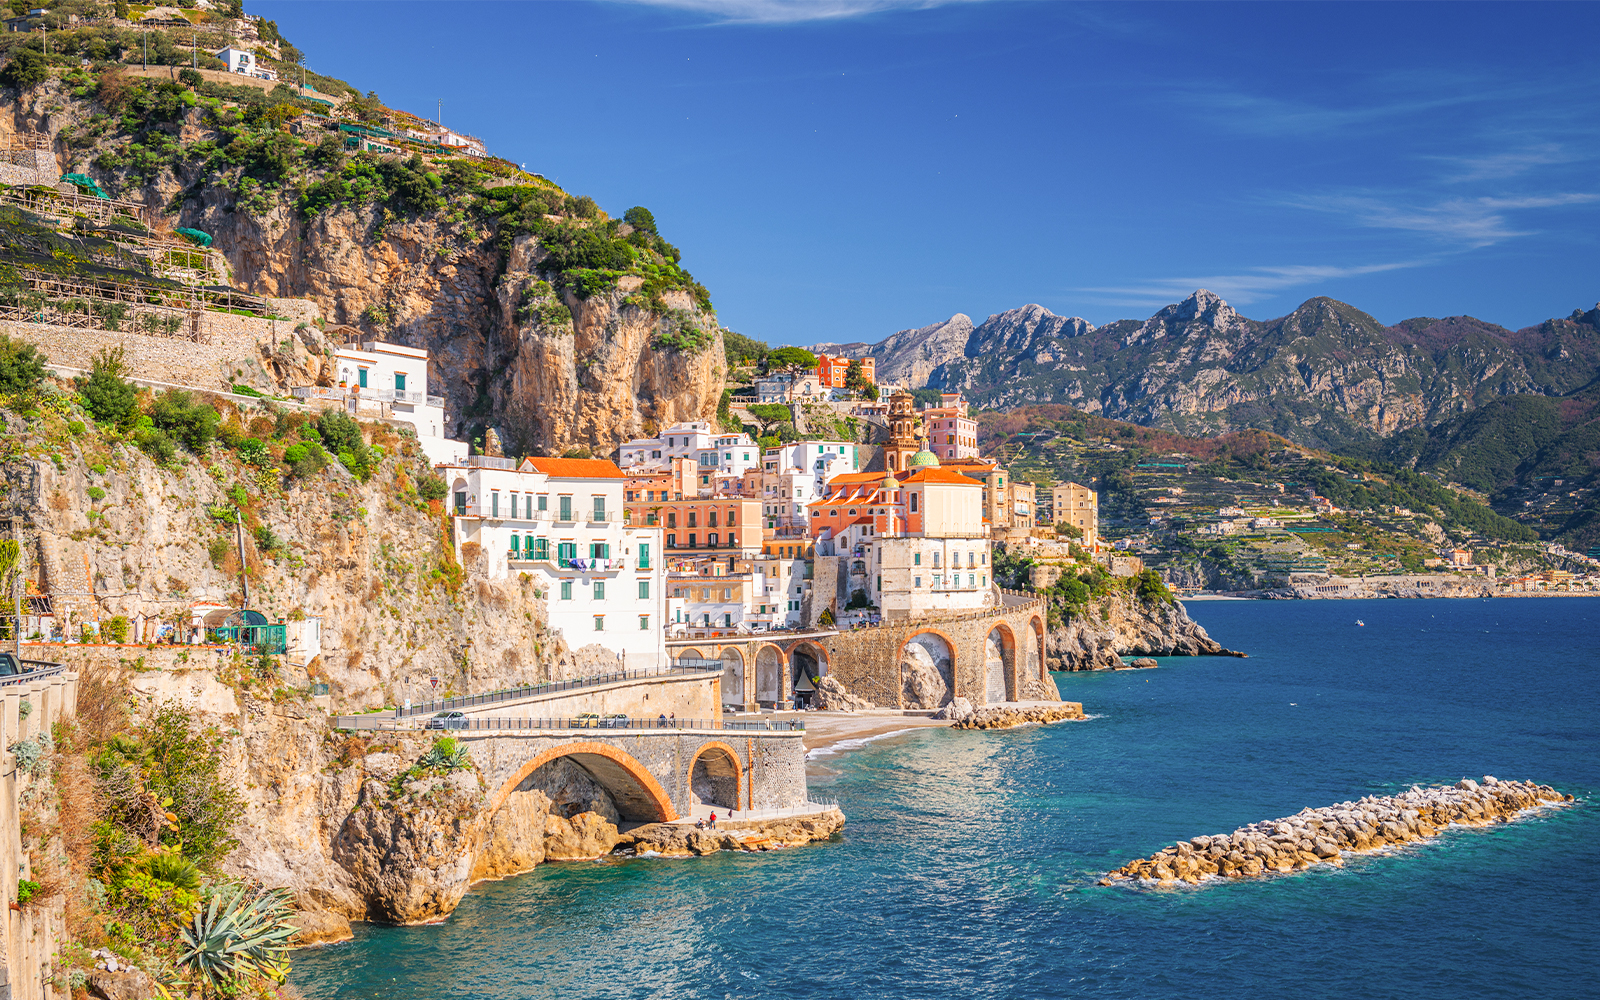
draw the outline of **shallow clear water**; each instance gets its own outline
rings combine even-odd
[[[1600,785],[1600,598],[1469,601],[1217,602],[1188,605],[1217,640],[1251,658],[1165,658],[1157,670],[1055,675],[1064,697],[1083,702],[1092,721],[997,733],[921,730],[824,761],[837,773],[812,782],[817,793],[839,798],[850,822],[838,842],[769,854],[558,864],[473,890],[446,924],[421,928],[359,927],[354,942],[296,953],[291,981],[311,998],[756,997],[1207,997],[1594,997],[1600,956],[1600,870],[1590,849],[1600,838],[1600,812],[1588,801],[1486,831],[1450,830],[1437,841],[1299,874],[1164,890],[1096,886],[1101,873],[1173,841],[1366,795],[1484,774],[1549,783],[1586,801]]]

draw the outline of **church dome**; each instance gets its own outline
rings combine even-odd
[[[939,461],[936,455],[927,449],[923,449],[909,458],[907,462],[907,468],[912,469],[939,466]]]

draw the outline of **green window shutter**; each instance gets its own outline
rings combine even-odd
[[[604,521],[606,513],[605,496],[595,496],[593,500],[594,521]]]
[[[640,569],[650,569],[650,547],[648,543],[641,543],[638,567]]]
[[[537,509],[542,512],[548,510],[548,495],[539,495],[538,498]]]
[[[394,377],[395,379],[395,389],[398,391],[404,391],[406,387],[406,375],[402,373],[396,373]]]
[[[518,494],[513,491],[510,495],[510,518],[514,520],[518,518]]]
[[[457,515],[465,515],[467,508],[467,493],[459,491],[455,493],[455,506]]]
[[[515,532],[510,537],[510,551],[514,556],[519,550],[519,537]]]
[[[638,596],[640,600],[649,599],[650,595],[650,585],[649,581],[638,581]]]
[[[577,558],[576,551],[576,542],[560,542],[558,545],[558,563],[563,566],[566,566],[570,560]]]
[[[605,599],[605,582],[596,580],[592,585],[593,595],[593,599],[597,601]]]
[[[559,520],[566,522],[572,521],[572,498],[569,496],[561,496],[559,499]]]
[[[499,495],[497,491],[491,492],[491,517],[499,517]]]
[[[539,538],[532,540],[533,552],[533,558],[539,560],[547,560],[549,557],[548,539]]]
[[[560,588],[560,596],[562,600],[572,600],[572,580],[562,580]]]
[[[649,615],[639,615],[639,624],[640,630],[649,630]]]
[[[594,631],[599,632],[604,631],[604,616],[596,615],[594,618]]]
[[[364,368],[358,368],[358,385],[364,388],[368,386],[368,369]]]

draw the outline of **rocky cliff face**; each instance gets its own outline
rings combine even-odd
[[[1076,617],[1046,633],[1045,654],[1048,669],[1057,671],[1107,669],[1123,666],[1121,656],[1236,655],[1209,638],[1203,627],[1191,619],[1181,603],[1148,603],[1126,594],[1114,594],[1091,606],[1086,615]]]
[[[1389,328],[1351,306],[1325,298],[1313,298],[1288,315],[1268,322],[1244,318],[1213,293],[1201,290],[1144,321],[1124,320],[1098,327],[1030,305],[991,316],[975,328],[960,314],[943,324],[896,334],[869,349],[883,371],[937,388],[958,389],[979,405],[1003,408],[1038,402],[1062,403],[1110,418],[1202,435],[1256,427],[1314,446],[1338,446],[1444,420],[1500,397],[1517,394],[1560,395],[1580,388],[1600,374],[1600,309],[1514,332],[1467,317],[1409,320]]]
[[[537,297],[523,295],[538,277],[529,273],[545,260],[537,237],[500,238],[501,220],[483,211],[482,188],[442,185],[436,207],[414,212],[374,197],[346,199],[309,216],[299,203],[300,192],[338,172],[331,160],[319,166],[306,147],[290,144],[290,175],[261,181],[259,165],[229,166],[201,155],[214,146],[247,145],[261,136],[224,126],[201,105],[133,136],[109,125],[104,109],[51,81],[17,98],[0,94],[0,132],[37,131],[55,136],[62,169],[90,173],[117,196],[143,203],[158,230],[181,226],[208,232],[226,259],[235,286],[252,294],[313,299],[328,322],[358,327],[364,336],[430,350],[429,393],[445,397],[449,436],[470,437],[494,426],[509,452],[558,454],[575,446],[610,455],[623,440],[680,420],[713,420],[722,391],[723,341],[714,315],[681,291],[637,298],[624,306],[626,277],[613,292],[581,298],[569,289],[555,293],[569,308],[571,322],[528,309]],[[170,163],[156,166],[113,163],[105,155],[136,142],[169,151]]]

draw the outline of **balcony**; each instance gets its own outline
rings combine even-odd
[[[443,408],[445,402],[444,397],[425,394],[421,392],[406,390],[393,390],[393,402],[414,405],[423,405]],[[366,392],[361,393],[365,396]]]

